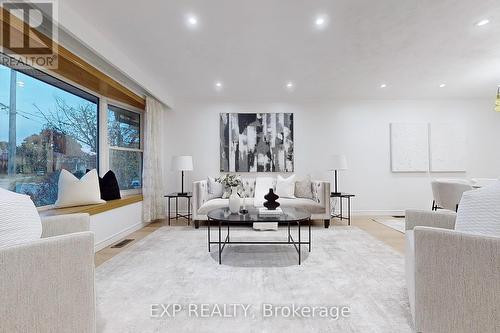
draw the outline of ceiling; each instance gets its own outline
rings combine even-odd
[[[345,99],[493,98],[500,80],[500,0],[278,0],[214,0],[184,1],[65,0],[59,2],[59,21],[70,32],[170,106],[177,100],[264,101],[295,101]],[[319,30],[315,24],[317,15],[325,15],[327,23]],[[188,15],[195,15],[198,21],[195,29],[187,24]],[[490,24],[478,27],[474,24],[486,17]],[[293,89],[285,88],[288,81],[293,81]],[[222,89],[214,87],[217,80],[223,84]]]

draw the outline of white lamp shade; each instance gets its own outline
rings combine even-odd
[[[330,160],[330,169],[328,170],[344,170],[348,169],[347,162],[345,155],[333,155]]]
[[[172,170],[175,171],[189,171],[193,170],[193,161],[192,156],[174,156],[172,160]]]

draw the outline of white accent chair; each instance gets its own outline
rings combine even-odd
[[[19,332],[64,333],[69,332],[92,333],[96,332],[96,324],[94,278],[94,235],[89,230],[89,214],[73,214],[42,218],[42,239],[0,249],[0,332]]]
[[[473,191],[465,192],[458,208],[458,213],[447,211],[434,212],[410,210],[406,211],[406,250],[405,257],[407,288],[416,332],[443,332],[466,333],[474,332],[489,333],[497,332],[500,325],[500,181],[495,185]]]
[[[488,186],[493,184],[499,180],[500,179],[488,178],[472,178],[471,181],[473,187],[476,188],[480,188]]]
[[[432,181],[431,185],[433,196],[433,201],[432,210],[443,209],[454,211],[456,212],[458,208],[459,203],[463,193],[466,191],[472,190],[473,188],[469,181],[465,180],[457,179],[438,179]]]

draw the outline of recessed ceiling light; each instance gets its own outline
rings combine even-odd
[[[483,19],[481,20],[475,24],[478,27],[486,25],[491,22],[488,20],[490,19]]]
[[[198,24],[198,20],[196,16],[191,15],[187,17],[187,23],[188,25],[193,27],[197,25]]]
[[[326,27],[327,23],[327,16],[325,15],[320,15],[315,18],[314,22],[317,29],[321,29],[325,27]]]
[[[380,88],[386,88],[387,86],[388,85],[384,83],[380,85]]]
[[[291,82],[287,82],[286,84],[286,88],[289,89],[293,89],[294,86],[293,82],[289,81]]]
[[[315,22],[316,25],[319,26],[323,25],[325,23],[325,19],[322,17],[318,17]]]
[[[446,86],[446,84],[444,83],[442,83],[438,86],[441,88],[447,87]]]
[[[216,90],[221,90],[223,86],[222,82],[218,81],[216,83],[215,81],[215,86]]]

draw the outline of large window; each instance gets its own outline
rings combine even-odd
[[[107,124],[108,130],[109,158],[109,168],[114,171],[117,177],[120,189],[125,190],[138,189],[142,187],[142,151],[141,128],[141,114],[134,112],[112,105],[108,105],[108,120]]]
[[[53,204],[57,198],[57,183],[60,169],[65,169],[78,176],[82,176],[86,169],[98,168],[98,98],[48,75],[33,69],[18,71],[0,65],[0,187],[30,195],[37,206]]]

